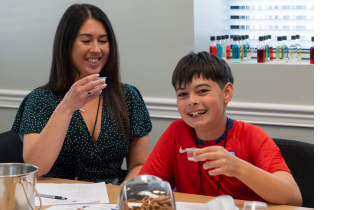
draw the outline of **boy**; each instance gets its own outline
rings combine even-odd
[[[267,134],[259,127],[240,121],[233,120],[226,117],[226,106],[231,99],[234,91],[232,73],[225,61],[207,52],[196,53],[190,53],[182,58],[178,63],[173,73],[172,80],[177,96],[177,107],[182,118],[175,121],[170,125],[160,138],[140,172],[139,175],[146,174],[156,176],[170,183],[172,187],[176,187],[178,192],[215,196],[226,194],[238,199],[259,201],[297,206],[301,206],[302,200],[300,191],[278,148]],[[194,161],[188,161],[185,149],[194,147],[199,148],[194,154]]]

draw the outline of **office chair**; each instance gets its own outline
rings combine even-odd
[[[1,133],[0,136],[0,163],[24,163],[22,152],[23,150],[23,143],[17,133],[13,131],[6,131],[8,132]]]
[[[281,139],[273,138],[273,140],[279,148],[285,161],[292,173],[294,178],[300,189],[303,200],[302,207],[314,208],[314,145],[307,143],[293,140]]]

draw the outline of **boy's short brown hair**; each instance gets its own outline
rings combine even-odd
[[[172,84],[175,89],[177,84],[180,87],[183,83],[186,87],[187,84],[192,82],[193,77],[199,78],[201,75],[205,79],[210,79],[217,83],[221,89],[229,82],[233,84],[234,80],[232,73],[230,68],[224,60],[214,55],[204,51],[197,54],[192,52],[191,52],[185,56],[179,61],[174,70],[172,77]]]

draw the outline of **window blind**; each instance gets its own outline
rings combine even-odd
[[[288,36],[287,43],[289,46],[292,35],[300,35],[300,43],[303,49],[308,49],[311,45],[311,37],[314,36],[314,4],[313,0],[263,0],[226,0],[227,7],[225,11],[227,27],[226,30],[228,35],[249,35],[250,42],[253,47],[258,45],[258,40],[259,36],[267,35],[271,35],[273,47],[275,48],[277,43],[277,36]]]

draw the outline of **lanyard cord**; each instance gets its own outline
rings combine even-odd
[[[202,196],[203,194],[203,189],[202,182],[201,173],[200,162],[198,162],[199,168],[200,178],[201,194]],[[228,130],[228,119],[227,117],[226,132],[224,144],[224,148],[225,148],[227,136]],[[221,175],[219,175],[219,179],[217,187],[217,191],[216,196],[218,196],[220,185]],[[196,136],[196,131],[194,131],[194,138],[196,143],[197,149],[198,147],[198,142]]]
[[[89,141],[88,144],[87,148],[83,156],[83,162],[82,166],[78,169],[77,164],[77,160],[76,158],[74,164],[75,172],[75,180],[78,180],[78,177],[80,173],[81,169],[85,164],[85,159],[86,155],[90,148],[91,141]],[[91,138],[93,141],[93,136],[94,134],[99,112],[100,104],[101,95],[99,96],[98,107],[96,117],[94,124],[94,127],[92,133]],[[76,155],[77,149],[75,143],[74,135],[72,135],[72,137],[75,153]]]

